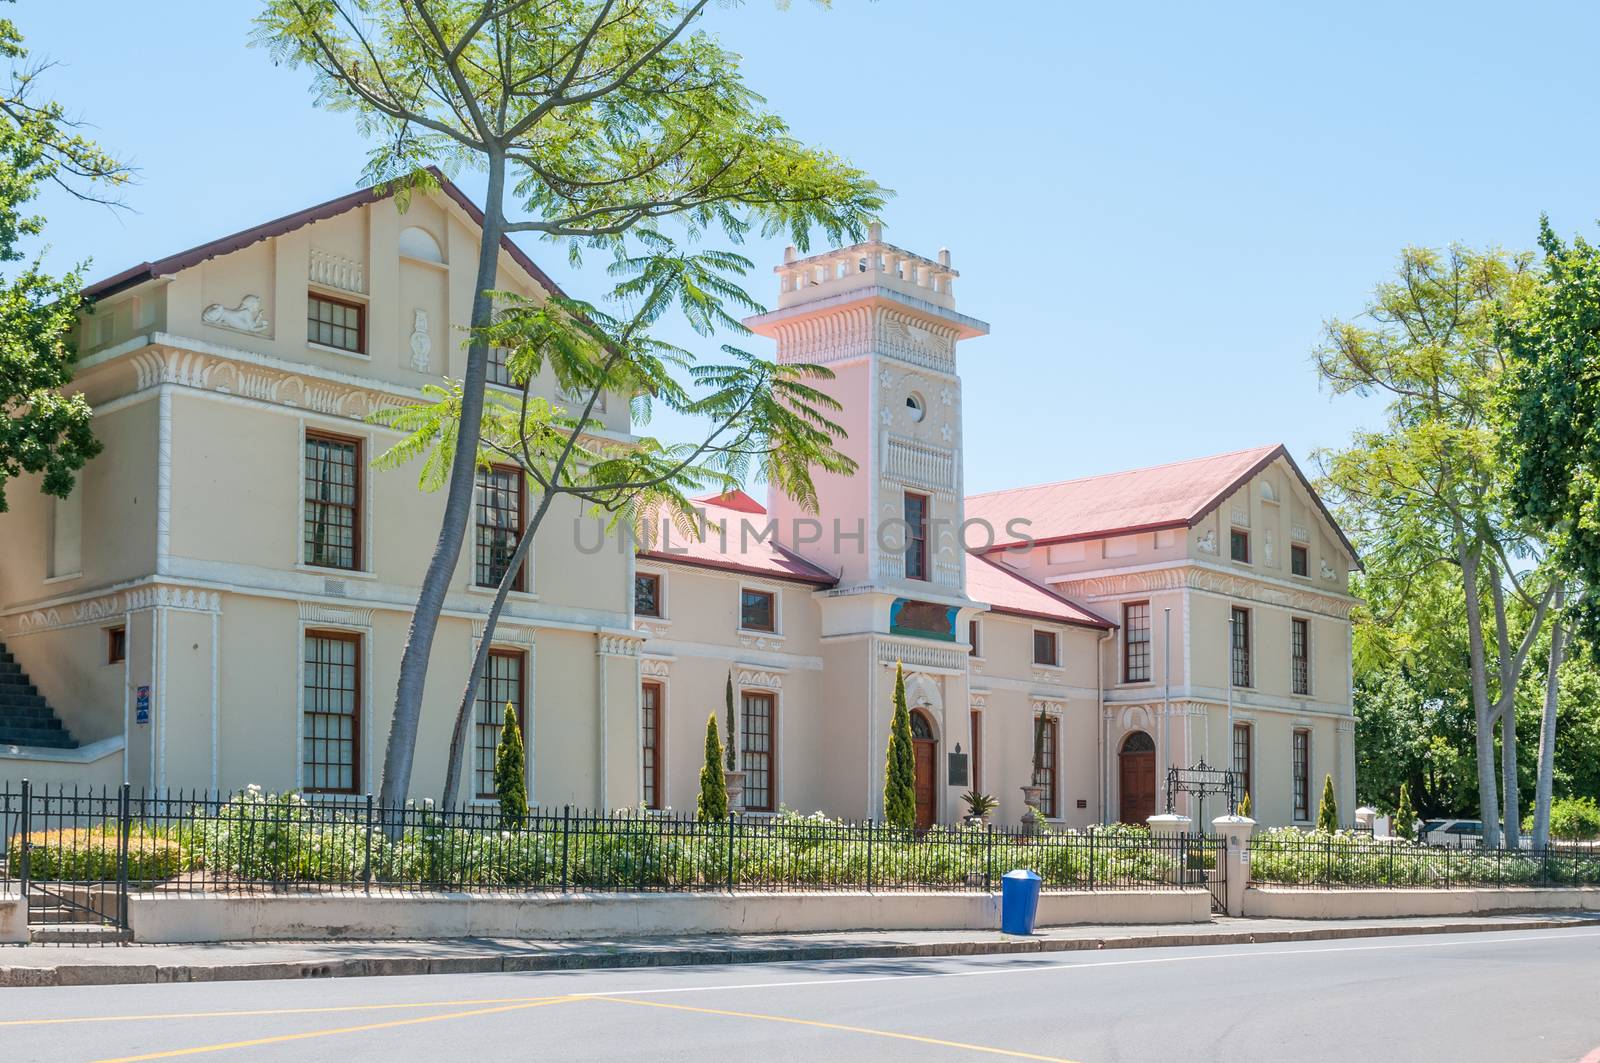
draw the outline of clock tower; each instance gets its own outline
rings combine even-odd
[[[848,434],[837,446],[858,465],[853,475],[814,472],[819,511],[812,514],[774,488],[768,506],[778,543],[838,575],[838,585],[819,593],[825,698],[817,722],[831,739],[859,736],[860,740],[835,744],[841,786],[866,785],[868,807],[881,812],[883,765],[896,664],[903,664],[914,721],[941,752],[969,748],[966,620],[984,608],[965,595],[963,527],[962,398],[956,360],[956,344],[988,333],[988,325],[955,310],[955,272],[948,249],[930,259],[884,242],[879,224],[872,225],[866,242],[801,258],[791,246],[775,270],[780,280],[777,309],[746,320],[752,331],[775,340],[779,362],[820,364],[833,372],[833,378],[808,382],[840,402],[836,418]],[[949,822],[961,783],[953,759],[933,765],[936,779],[927,781],[930,816]]]

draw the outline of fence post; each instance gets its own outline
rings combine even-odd
[[[20,885],[22,899],[26,908],[29,896],[30,879],[31,819],[31,782],[26,778],[21,781],[21,798],[20,831],[21,840]]]
[[[985,878],[985,890],[993,892],[993,869],[995,832],[993,823],[989,823],[985,826],[987,830],[986,849]]]
[[[736,813],[729,811],[727,820],[728,832],[728,837],[726,857],[726,890],[731,894],[735,891],[735,849],[734,834],[736,823]]]
[[[568,891],[569,877],[569,865],[571,816],[571,807],[569,803],[563,807],[562,850],[561,879],[561,889],[564,894]]]
[[[123,783],[119,788],[118,819],[119,846],[118,851],[118,874],[117,891],[118,912],[117,923],[119,929],[128,930],[128,865],[131,828],[130,788],[128,783]]]
[[[866,888],[869,893],[873,891],[873,853],[875,834],[875,821],[870,817],[867,822],[867,852],[866,875]]]
[[[362,874],[364,885],[364,892],[370,893],[372,877],[372,855],[371,851],[374,820],[374,813],[373,794],[368,790],[365,801],[365,812],[364,861]]]

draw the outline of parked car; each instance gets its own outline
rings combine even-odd
[[[1426,821],[1422,824],[1418,837],[1423,844],[1458,848],[1475,847],[1481,844],[1483,829],[1482,820],[1454,819],[1435,819]]]

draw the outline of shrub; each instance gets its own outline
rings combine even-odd
[[[1570,797],[1557,800],[1552,803],[1550,815],[1550,834],[1552,838],[1575,841],[1590,840],[1600,837],[1600,807],[1592,797]]]
[[[1337,832],[1339,827],[1337,806],[1331,774],[1327,774],[1325,778],[1325,784],[1319,806],[1317,820],[1317,831],[1331,834]]]
[[[1401,782],[1399,800],[1392,827],[1392,833],[1400,838],[1414,840],[1416,835],[1417,816],[1410,796],[1408,782]]]
[[[884,790],[884,815],[886,825],[906,830],[914,829],[916,808],[915,787],[915,769],[910,719],[907,707],[902,665],[897,663],[893,701],[894,707],[886,756]]]
[[[1238,805],[1237,816],[1245,818],[1249,818],[1252,810],[1251,803],[1251,797],[1248,790]]]
[[[722,746],[718,734],[716,717],[713,712],[708,718],[705,741],[704,760],[699,779],[700,787],[696,817],[703,820],[722,820],[728,816],[728,795],[722,765]]]
[[[29,873],[33,879],[64,881],[112,881],[118,879],[118,832],[114,824],[92,829],[55,829],[30,834]],[[176,842],[148,831],[140,824],[130,831],[128,854],[128,877],[130,881],[157,881],[171,878],[182,870],[185,862],[182,849]],[[8,851],[8,864],[18,874],[21,866],[21,838],[13,838]]]
[[[505,706],[501,734],[497,745],[494,766],[494,781],[500,808],[502,828],[522,826],[528,811],[524,770],[524,748],[514,705],[508,701]]]

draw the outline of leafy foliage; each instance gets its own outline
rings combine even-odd
[[[701,821],[717,821],[726,819],[729,811],[726,783],[722,765],[723,759],[722,745],[718,734],[716,717],[714,713],[708,716],[704,750],[704,760],[699,777],[699,792],[696,815]]]
[[[61,394],[72,378],[76,354],[73,337],[83,305],[81,293],[85,263],[56,278],[47,273],[37,258],[9,278],[0,277],[0,512],[7,511],[6,484],[20,475],[39,475],[44,494],[66,498],[73,488],[76,473],[102,449],[91,430],[91,409],[83,396]],[[0,93],[0,262],[18,262],[24,257],[17,244],[44,232],[44,218],[26,212],[44,182],[54,182],[79,197],[96,201],[128,180],[132,172],[78,133],[58,102],[34,100],[36,79],[48,65],[23,65],[29,56],[15,23],[0,18],[0,56],[13,63],[8,83]]]
[[[731,772],[737,770],[737,753],[735,739],[737,733],[736,728],[732,675],[730,670],[728,674],[725,689],[725,731],[728,737],[725,753],[725,761],[726,769]]]
[[[28,836],[30,876],[38,880],[88,881],[115,881],[119,875],[119,835],[114,823],[98,829],[67,828],[35,832]],[[140,825],[130,832],[128,854],[128,878],[135,882],[163,881],[178,874],[184,862],[184,852],[177,843]],[[6,859],[14,874],[21,865],[21,836],[15,836],[10,841]]]
[[[494,780],[501,813],[501,826],[510,827],[520,826],[526,818],[528,810],[524,769],[525,760],[524,747],[515,707],[510,701],[506,703],[500,737],[496,749],[494,765]]]
[[[884,817],[887,825],[910,831],[915,825],[915,766],[910,717],[907,706],[902,665],[897,662],[894,692],[894,707],[886,755],[884,793]]]
[[[1318,832],[1308,835],[1294,828],[1277,828],[1253,835],[1250,845],[1251,880],[1269,884],[1359,886],[1394,888],[1423,888],[1549,884],[1581,886],[1600,885],[1600,857],[1584,853],[1536,854],[1531,851],[1489,851],[1421,846],[1403,841],[1381,841],[1353,832]]]
[[[1552,802],[1550,834],[1553,838],[1576,841],[1586,841],[1600,838],[1600,805],[1592,798],[1566,798]]]
[[[1238,806],[1236,812],[1239,817],[1250,818],[1252,810],[1251,801],[1251,796],[1247,790]]]
[[[580,501],[612,512],[678,502],[673,491],[651,492],[672,480],[684,488],[700,460],[714,472],[737,476],[761,453],[771,483],[814,505],[803,458],[791,444],[830,435],[816,395],[800,395],[806,375],[731,351],[732,365],[708,367],[644,339],[588,361],[588,374],[558,374],[564,388],[579,384],[586,397],[570,415],[525,395],[519,413],[485,411],[487,362],[501,239],[519,231],[564,239],[575,264],[586,248],[602,251],[627,275],[619,295],[638,304],[637,324],[647,325],[674,301],[697,331],[733,322],[720,305],[737,298],[722,277],[748,264],[729,251],[679,255],[661,227],[671,219],[691,246],[715,230],[736,244],[752,232],[785,233],[802,248],[817,230],[836,241],[860,235],[889,194],[861,171],[829,152],[801,144],[743,81],[737,56],[696,26],[710,0],[525,0],[496,4],[470,0],[265,0],[255,38],[280,61],[310,70],[322,105],[354,114],[373,142],[366,173],[405,197],[464,167],[484,168],[488,175],[464,375],[418,416],[442,438],[429,442],[431,473],[447,490],[441,532],[423,577],[402,659],[383,773],[383,802],[398,805],[408,792],[430,650],[469,519],[485,416],[511,421],[518,431],[503,444],[520,443],[530,480],[571,458],[589,471]],[[714,432],[702,447],[672,448],[647,439],[635,448],[593,445],[589,417],[605,390],[640,402],[651,395],[711,418]],[[446,804],[456,795],[469,714],[485,669],[486,649],[476,654],[460,700],[446,765]],[[540,338],[523,347],[551,353],[564,342],[543,329],[571,323],[560,299],[553,308],[523,307],[522,321]],[[536,532],[558,488],[544,482],[524,543]],[[600,350],[612,336],[596,314],[582,313]],[[719,438],[729,424],[754,424],[744,446]],[[509,585],[503,584],[485,624],[484,646],[491,637]],[[792,420],[780,416],[798,395],[803,410]],[[522,217],[511,218],[507,200],[520,205]],[[659,389],[633,386],[653,378]]]
[[[1401,782],[1399,797],[1391,829],[1395,836],[1409,840],[1415,840],[1418,818],[1410,796],[1409,787],[1406,782]]]
[[[1317,830],[1329,833],[1338,832],[1338,812],[1332,776],[1328,773],[1325,777],[1325,783],[1319,804],[1317,819]]]
[[[1315,358],[1324,381],[1336,392],[1383,396],[1387,403],[1382,428],[1357,432],[1344,449],[1319,455],[1325,471],[1322,487],[1362,549],[1369,573],[1361,589],[1374,591],[1368,611],[1357,620],[1373,624],[1357,641],[1402,663],[1408,646],[1385,647],[1386,624],[1410,609],[1419,590],[1430,607],[1459,604],[1465,636],[1465,660],[1453,663],[1458,689],[1464,684],[1470,704],[1478,805],[1492,844],[1498,841],[1500,798],[1495,779],[1494,727],[1501,726],[1506,807],[1514,830],[1518,793],[1515,692],[1557,585],[1544,561],[1544,543],[1506,502],[1506,467],[1501,455],[1495,395],[1504,385],[1507,356],[1499,322],[1526,300],[1536,284],[1529,256],[1453,247],[1444,252],[1411,247],[1402,252],[1394,280],[1380,284],[1359,321],[1328,321]]]
[[[992,795],[973,789],[962,794],[962,799],[968,808],[968,816],[977,819],[982,819],[993,813],[998,806],[998,800]]]

